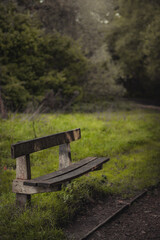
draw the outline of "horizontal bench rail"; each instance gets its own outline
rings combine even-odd
[[[79,128],[76,129],[60,133],[47,136],[26,141],[21,142],[14,144],[11,145],[11,154],[12,158],[17,158],[21,156],[26,155],[45,149],[55,146],[60,145],[71,142],[77,140],[81,138],[81,133]]]
[[[65,172],[63,172],[63,173],[53,177],[54,178],[49,178],[52,176],[50,175],[48,179],[45,179],[43,180],[39,178],[39,181],[38,179],[30,180],[26,180],[24,181],[24,185],[36,186],[41,187],[52,187],[56,185],[60,185],[66,182],[83,175],[84,174],[97,169],[103,164],[108,161],[109,161],[109,158],[104,157],[100,158],[94,158],[93,156],[93,158],[81,160],[79,163],[79,165],[79,166],[75,163],[70,166],[66,168],[65,167]],[[72,169],[70,168],[72,165]],[[59,171],[58,171],[59,173],[61,172]],[[82,161],[82,164],[80,164],[81,163]],[[88,163],[87,161],[88,159]]]

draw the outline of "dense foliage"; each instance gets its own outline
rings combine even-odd
[[[61,105],[63,104],[74,96],[76,91],[76,96],[80,95],[82,88],[83,78],[86,68],[87,63],[86,60],[77,44],[67,37],[63,36],[63,37],[56,33],[45,34],[43,30],[41,30],[35,16],[28,13],[22,13],[15,4],[0,4],[0,69],[1,67],[0,76],[0,85],[2,89],[2,97],[9,108],[13,110],[17,109],[21,110],[26,106],[27,102],[34,99],[36,101],[41,102],[47,92],[52,90],[54,96],[58,96],[61,100]]]
[[[130,95],[134,96],[138,96],[153,97],[159,98],[160,94],[160,83],[159,79],[160,71],[160,2],[155,0],[155,1],[144,0],[140,1],[136,0],[119,0],[119,8],[115,14],[115,18],[107,35],[107,42],[109,50],[115,62],[121,66],[122,72],[120,80],[124,85],[127,89]]]
[[[85,101],[91,101],[95,99],[95,95],[97,99],[107,98],[111,98],[115,96],[122,96],[124,92],[124,88],[118,84],[117,84],[116,80],[119,74],[119,68],[111,61],[110,56],[106,50],[104,42],[106,32],[110,21],[113,17],[114,11],[113,12],[115,0],[60,0],[62,1],[56,0],[45,0],[40,3],[36,0],[32,1],[32,5],[30,1],[25,2],[18,1],[21,6],[30,10],[31,12],[36,13],[42,25],[47,33],[52,32],[56,30],[63,35],[67,35],[76,40],[81,44],[83,52],[89,61],[89,68],[85,79],[84,96]]]
[[[160,46],[159,41],[160,29],[160,3],[155,0],[154,1],[144,0],[140,2],[136,0],[123,0],[115,1],[103,0],[85,1],[76,1],[68,0],[56,1],[46,0],[42,1],[36,0],[23,1],[17,0],[2,0],[0,4],[0,112],[4,112],[3,107],[1,103],[3,98],[4,104],[8,109],[21,111],[25,109],[29,102],[33,103],[34,107],[45,104],[51,109],[56,108],[60,109],[65,106],[69,106],[74,102],[81,100],[83,96],[86,101],[96,99],[104,99],[116,96],[121,96],[125,93],[124,86],[127,90],[128,96],[139,97],[147,97],[159,99],[160,93],[159,73],[160,73]],[[107,49],[103,40],[107,31]],[[82,51],[78,44],[72,39],[76,39],[82,47]]]

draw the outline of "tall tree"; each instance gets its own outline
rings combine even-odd
[[[86,0],[44,0],[40,3],[35,0],[30,0],[29,2],[34,2],[34,4],[32,3],[32,9],[37,12],[41,22],[43,26],[47,32],[55,31],[55,30],[64,35],[68,35],[74,39],[80,41],[82,45],[84,50],[88,53],[88,56],[92,56],[94,53],[103,43],[105,35],[105,31],[107,27],[110,20],[112,19],[115,5],[115,0],[92,0],[94,1]],[[27,8],[31,9],[30,3]],[[23,6],[23,1],[19,1]],[[25,5],[26,8],[26,2]]]
[[[22,13],[18,6],[9,2],[9,4],[0,4],[0,64],[1,70],[0,75],[0,79],[2,90],[2,97],[6,102],[8,107],[14,110],[17,109],[23,109],[28,102],[34,98],[38,101],[42,100],[44,96],[48,91],[53,90],[56,96],[57,92],[61,92],[62,102],[63,103],[71,98],[75,91],[81,92],[83,88],[83,77],[86,67],[86,60],[77,44],[69,38],[54,32],[47,35],[43,30],[39,28],[37,21],[33,21],[33,15],[24,12]]]
[[[109,31],[107,34],[107,44],[110,52],[114,61],[120,65],[123,72],[121,80],[127,89],[130,95],[134,96],[159,97],[160,95],[160,85],[158,76],[160,71],[159,63],[160,49],[159,35],[160,11],[160,2],[156,0],[153,1],[145,0],[140,1],[136,0],[119,0],[119,9],[118,9]]]

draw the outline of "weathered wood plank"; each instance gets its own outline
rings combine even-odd
[[[31,179],[31,173],[30,160],[30,156],[28,155],[24,155],[26,156],[23,156],[16,158],[16,179],[28,180]],[[27,205],[31,203],[31,195],[22,194],[19,192],[17,193],[16,194],[16,205],[22,208],[24,208],[26,204],[28,204]]]
[[[71,180],[91,171],[93,171],[100,166],[106,162],[109,161],[109,158],[108,158],[102,157],[104,158],[98,158],[79,168],[66,174],[52,179],[44,181],[40,181],[38,182],[38,186],[45,187],[51,187],[58,184],[61,184],[67,181]]]
[[[21,179],[25,180],[27,179],[31,179],[31,173],[30,160],[30,156],[28,155],[24,156],[22,156],[17,158],[16,161],[16,179]]]
[[[49,180],[57,177],[60,176],[67,174],[72,171],[81,167],[98,158],[96,157],[88,157],[80,161],[76,162],[72,164],[66,168],[62,169],[61,170],[50,173],[36,178],[28,181],[24,181],[24,185],[33,186],[37,186],[37,183],[40,181]]]
[[[50,192],[61,190],[61,185],[54,186],[50,188],[38,187],[37,185],[36,187],[32,186],[28,186],[24,185],[24,180],[15,180],[17,179],[13,180],[12,187],[12,192],[16,193],[17,197],[17,204],[21,204],[21,199],[22,201],[22,205],[26,204],[25,200],[25,198],[27,202],[28,200],[28,198],[24,196],[26,195],[30,196],[30,195],[39,193]],[[21,197],[22,195],[22,199]]]
[[[75,129],[73,130],[72,130],[60,133],[47,136],[40,138],[38,138],[31,140],[21,142],[11,145],[11,154],[12,158],[16,158],[25,155],[35,152],[45,149],[55,146],[60,145],[74,141],[80,139],[81,137],[80,129]]]
[[[68,143],[69,144],[64,144],[59,146],[59,169],[62,169],[68,167],[71,163],[71,153],[70,144]]]

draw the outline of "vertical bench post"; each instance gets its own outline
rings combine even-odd
[[[27,180],[31,179],[31,175],[30,158],[30,154],[26,155],[16,158],[16,179]],[[24,194],[16,193],[16,205],[22,208],[24,208],[27,203],[28,205],[31,201],[31,195],[27,194]]]
[[[71,152],[70,145],[69,143],[67,144],[63,144],[59,146],[59,169],[65,168],[71,164]]]

